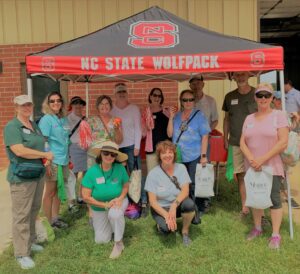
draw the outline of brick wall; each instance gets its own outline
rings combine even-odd
[[[24,88],[22,90],[22,80],[25,76],[21,64],[25,62],[25,56],[30,53],[43,50],[54,45],[52,44],[25,44],[19,45],[0,46],[0,60],[3,66],[3,71],[0,75],[0,169],[7,166],[7,159],[5,153],[3,141],[3,129],[7,122],[14,117],[15,114],[13,102],[13,98],[21,93]],[[129,101],[138,105],[141,109],[146,105],[149,91],[154,87],[159,87],[163,90],[165,97],[165,106],[177,105],[178,84],[174,82],[152,82],[150,83],[128,83],[127,85],[129,89]],[[113,91],[114,83],[107,83],[103,84],[89,84],[89,110],[90,115],[95,114],[95,102],[97,97],[101,94],[105,94],[113,97]],[[69,98],[76,95],[85,98],[85,84],[79,83],[69,83],[68,88],[68,94]]]

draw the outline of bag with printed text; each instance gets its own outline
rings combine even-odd
[[[200,197],[205,198],[214,196],[214,166],[211,164],[207,164],[204,168],[201,164],[197,164],[196,170],[195,181],[195,197]]]
[[[264,209],[268,208],[273,205],[271,199],[271,194],[273,178],[272,167],[262,167],[262,171],[256,171],[250,167],[247,171],[244,178],[246,190],[246,199],[245,206],[250,207],[257,209]]]

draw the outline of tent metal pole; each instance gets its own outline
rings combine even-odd
[[[89,84],[88,80],[85,84],[85,89],[86,105],[86,117],[90,116],[89,115]]]
[[[285,111],[286,109],[285,99],[284,84],[284,74],[283,70],[281,70],[279,71],[280,87],[281,94],[282,110]]]
[[[29,77],[27,79],[27,94],[32,101],[33,101],[33,90],[32,79],[33,78]],[[31,120],[33,120],[33,115],[30,116]]]
[[[293,220],[291,202],[291,193],[289,177],[288,171],[287,169],[286,174],[287,189],[288,195],[288,207],[289,223],[290,237],[292,240],[294,236],[293,227]],[[280,70],[279,74],[281,95],[282,106],[282,110],[285,111],[286,111],[285,97],[284,84],[284,74],[283,70]]]

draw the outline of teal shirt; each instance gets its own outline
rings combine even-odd
[[[28,159],[20,157],[14,154],[10,148],[10,146],[18,144],[22,144],[26,147],[32,149],[40,151],[44,151],[45,139],[42,134],[36,123],[32,122],[31,123],[34,130],[33,132],[31,129],[25,127],[17,118],[15,118],[7,123],[4,129],[4,141],[6,149],[6,153],[10,162],[7,174],[7,178],[8,182],[13,183],[20,183],[30,181],[31,183],[34,179],[26,179],[20,178],[13,174],[12,167],[12,162],[23,163],[21,162],[36,163],[41,163],[41,159]]]
[[[115,198],[119,197],[122,193],[123,185],[129,182],[129,178],[125,168],[122,164],[117,163],[113,163],[112,168],[108,171],[103,171],[98,164],[96,164],[90,168],[89,168],[84,177],[82,181],[82,186],[88,188],[92,190],[91,196],[97,201],[106,202],[110,201]],[[106,209],[97,207],[92,205],[92,209],[96,211],[103,211]]]
[[[50,149],[50,150],[54,155],[53,163],[60,165],[67,165],[69,161],[68,146],[69,148],[69,128],[68,123],[66,118],[59,118],[55,115],[45,114],[41,119],[39,123],[39,127],[45,137],[47,137]]]

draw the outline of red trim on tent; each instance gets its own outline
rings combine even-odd
[[[36,56],[32,55],[26,56],[27,72],[30,73],[91,75],[104,74],[102,75],[125,74],[165,74],[197,72],[205,73],[206,72],[220,72],[243,71],[256,71],[281,70],[284,68],[283,61],[283,47],[273,47],[271,48],[262,48],[258,49],[229,52],[208,53],[184,55],[146,56],[125,56],[121,57],[113,56],[75,56],[71,57],[59,56]]]

